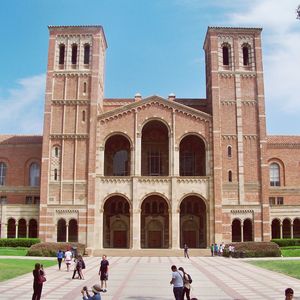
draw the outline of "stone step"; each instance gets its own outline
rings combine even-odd
[[[128,249],[115,249],[108,248],[104,249],[89,249],[88,253],[92,256],[101,256],[104,254],[108,256],[135,257],[183,257],[183,249],[142,249],[138,250]],[[211,255],[210,250],[211,249],[189,249],[189,255],[194,257],[196,256],[200,256],[202,257]]]

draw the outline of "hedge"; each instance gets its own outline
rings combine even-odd
[[[76,243],[56,242],[58,243],[52,242],[45,242],[33,245],[28,249],[27,256],[39,256],[52,257],[56,257],[57,251],[60,250],[64,251],[64,252],[73,247],[77,247],[77,253],[79,253],[83,255],[85,252],[85,245],[80,243]]]
[[[35,244],[40,243],[40,239],[36,238],[0,238],[0,247],[30,247]]]
[[[295,246],[300,246],[300,239],[272,239],[271,241],[275,243],[280,247]]]
[[[236,258],[257,257],[279,257],[281,256],[281,252],[279,247],[276,243],[270,242],[241,242],[239,243],[231,243],[226,245],[225,248],[223,252],[223,256],[228,257],[229,257],[229,251],[228,249],[229,245],[233,245],[235,249],[233,253],[232,252],[232,257]]]

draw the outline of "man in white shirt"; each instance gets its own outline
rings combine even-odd
[[[183,290],[184,286],[183,277],[183,273],[180,271],[178,271],[176,266],[174,264],[171,268],[172,272],[172,278],[170,282],[170,284],[173,284],[173,291],[175,298],[175,300],[182,300]]]
[[[69,250],[65,252],[65,262],[67,266],[67,270],[69,273],[71,263],[72,261],[72,252]]]

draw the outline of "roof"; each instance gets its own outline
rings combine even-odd
[[[43,140],[43,138],[42,136],[32,135],[0,135],[0,145],[6,145],[10,144],[12,145],[25,144],[42,144]]]
[[[283,136],[276,135],[272,136],[267,136],[267,144],[270,145],[283,145],[281,146],[288,145],[300,145],[300,136]]]

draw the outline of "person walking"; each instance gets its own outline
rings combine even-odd
[[[184,245],[184,256],[186,259],[186,256],[189,260],[188,248],[189,249],[186,243]]]
[[[72,258],[73,256],[71,251],[70,250],[69,248],[65,253],[65,262],[67,267],[67,271],[69,272],[71,263],[72,262]]]
[[[109,263],[106,255],[103,255],[102,258],[100,265],[99,274],[100,275],[101,289],[103,292],[107,292],[107,287],[108,273],[108,269]]]
[[[78,277],[76,278],[82,279],[81,273],[82,273],[81,271],[82,267],[82,263],[79,256],[78,257],[74,259],[74,269],[72,279],[74,279],[76,274],[77,273],[78,273]]]
[[[183,291],[182,300],[184,300],[184,296],[186,295],[187,300],[190,300],[191,279],[191,276],[185,272],[183,268],[181,267],[179,267],[178,270],[182,271],[183,275],[183,279],[184,285]]]
[[[58,250],[57,254],[57,258],[59,270],[61,270],[61,265],[64,255],[63,251],[62,250]]]
[[[173,283],[173,291],[175,299],[176,300],[182,300],[184,286],[183,279],[183,275],[182,271],[178,271],[176,266],[174,265],[173,264],[171,268],[172,272],[172,278],[170,282],[171,286]]]
[[[214,244],[211,244],[211,256],[214,256]]]
[[[35,264],[35,268],[33,271],[33,275],[34,279],[33,284],[33,291],[32,300],[40,300],[42,292],[43,284],[46,280],[45,273],[43,269],[43,265],[41,265],[38,263]]]

